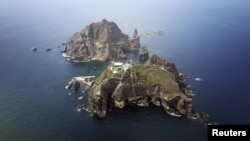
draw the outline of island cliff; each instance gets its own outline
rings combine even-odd
[[[186,115],[189,118],[199,118],[199,114],[193,112],[192,105],[192,99],[189,97],[192,92],[187,86],[185,82],[187,77],[179,72],[176,68],[174,63],[170,62],[159,57],[154,54],[148,61],[141,65],[134,65],[130,63],[123,64],[119,63],[113,63],[95,80],[94,84],[90,87],[89,92],[89,100],[88,110],[91,116],[106,117],[109,111],[113,108],[122,108],[128,105],[143,106],[148,106],[151,104],[163,107],[166,112],[171,115],[178,116]]]
[[[65,44],[64,42],[65,48],[62,52],[73,61],[84,62],[88,62],[92,60],[105,61],[113,60],[122,59],[127,57],[126,53],[132,51],[138,51],[140,47],[140,38],[137,34],[137,29],[135,29],[134,34],[131,38],[127,35],[121,32],[120,28],[114,22],[110,22],[105,19],[101,20],[103,21],[97,23],[93,23],[87,26],[81,31],[76,33],[72,36],[70,38]]]

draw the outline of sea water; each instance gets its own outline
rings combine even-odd
[[[197,0],[192,0],[188,2],[174,1],[144,1],[132,2],[122,1],[118,2],[113,0],[104,2],[96,1],[90,2],[78,0],[74,1],[33,1],[25,0],[21,2],[2,0],[0,7],[0,129],[0,141],[82,141],[117,140],[156,140],[161,141],[172,140],[176,141],[189,140],[205,141],[207,137],[207,122],[212,121],[222,124],[250,124],[249,103],[249,73],[250,21],[248,9],[250,5],[248,0],[239,2],[235,0],[221,2],[213,1],[206,2]],[[87,102],[87,90],[81,89],[78,93],[70,95],[65,87],[72,77],[86,75],[99,75],[109,63],[77,63],[69,64],[60,52],[63,48],[62,43],[67,41],[70,36],[92,22],[100,22],[103,18],[116,22],[124,33],[132,36],[134,28],[137,28],[140,35],[150,35],[141,37],[141,44],[147,46],[151,55],[156,54],[175,63],[178,71],[189,76],[187,81],[194,93],[193,100],[194,111],[201,113],[205,112],[209,114],[209,118],[203,123],[183,117],[179,118],[167,115],[161,107],[115,109],[104,119],[90,118],[86,112],[77,112],[77,106]],[[153,31],[163,30],[164,35],[154,35]],[[31,47],[37,47],[36,53],[31,51]],[[130,55],[128,59],[137,59],[136,56]],[[46,48],[53,49],[47,53]],[[80,95],[85,98],[79,100]]]

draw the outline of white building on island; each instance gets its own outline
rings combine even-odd
[[[112,73],[117,73],[121,71],[126,71],[130,68],[132,67],[132,60],[130,60],[130,63],[125,63],[125,64],[121,62],[113,62],[113,67],[110,67],[110,70],[114,72]]]

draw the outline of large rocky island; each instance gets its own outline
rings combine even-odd
[[[108,67],[95,80],[90,82],[88,77],[77,77],[73,79],[66,88],[71,92],[76,92],[80,85],[81,81],[88,80],[85,83],[89,85],[88,94],[88,105],[78,107],[89,112],[90,116],[100,117],[102,118],[107,116],[109,111],[110,111],[114,108],[123,108],[127,106],[142,106],[146,107],[151,105],[155,105],[163,108],[168,114],[179,117],[184,116],[195,119],[199,119],[200,115],[194,112],[192,106],[192,98],[191,100],[192,93],[185,81],[188,77],[181,73],[179,73],[174,63],[161,58],[156,55],[149,56],[148,51],[146,47],[142,47],[142,52],[137,58],[145,63],[136,65],[132,63],[132,60],[125,62],[118,62],[119,59],[127,57],[126,53],[133,51],[138,51],[140,48],[140,38],[135,28],[133,37],[131,37],[122,33],[118,26],[114,22],[110,22],[105,19],[98,23],[93,23],[84,28],[83,30],[74,34],[65,45],[65,49],[63,53],[70,57],[73,61],[88,62],[92,60],[102,61],[111,61]]]
[[[199,114],[193,112],[192,107],[192,99],[189,97],[192,91],[188,89],[187,85],[185,82],[186,76],[178,72],[175,66],[175,64],[161,58],[154,54],[148,61],[141,65],[134,65],[130,63],[123,64],[115,62],[111,63],[105,71],[98,77],[93,85],[89,91],[89,102],[88,109],[91,116],[105,117],[112,108],[122,108],[128,105],[139,106],[148,106],[151,104],[163,107],[166,112],[171,115],[178,116],[186,115],[189,118],[199,118]]]
[[[92,60],[105,61],[121,59],[123,59],[127,58],[126,52],[127,53],[133,51],[138,51],[140,47],[140,38],[137,34],[137,29],[134,30],[134,36],[130,37],[122,32],[118,26],[113,22],[109,22],[108,20],[104,19],[102,21],[97,23],[93,23],[87,26],[81,31],[76,33],[72,36],[70,38],[65,44],[65,48],[62,52],[66,55],[64,56],[70,57],[71,60],[81,62],[88,62]]]

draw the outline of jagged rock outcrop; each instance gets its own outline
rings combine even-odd
[[[83,62],[88,62],[92,60],[104,61],[113,60],[119,59],[127,57],[126,53],[132,51],[138,51],[140,47],[140,39],[138,35],[137,34],[137,30],[135,30],[133,37],[129,38],[129,36],[123,33],[122,32],[115,22],[110,22],[105,19],[101,20],[103,21],[97,23],[93,23],[87,26],[81,31],[76,33],[71,37],[70,37],[69,41],[65,43],[65,48],[62,52],[66,54],[65,56],[71,57],[72,60]]]
[[[65,87],[68,91],[69,90],[70,93],[74,93],[77,92],[80,87],[80,82],[75,79],[71,79],[73,80],[69,81],[68,85]]]
[[[113,108],[122,108],[128,105],[144,106],[148,106],[152,104],[163,107],[166,112],[171,115],[178,116],[186,115],[189,118],[199,118],[199,114],[194,113],[192,106],[192,99],[185,93],[191,91],[185,86],[188,86],[184,83],[185,75],[180,75],[176,68],[174,64],[159,57],[154,54],[147,62],[142,65],[134,65],[127,69],[122,69],[118,72],[113,70],[115,66],[112,64],[97,78],[94,84],[89,91],[89,103],[88,108],[90,115],[100,117],[106,117],[109,110]]]
[[[149,53],[147,47],[143,46],[142,49],[141,53],[139,55],[139,60],[142,62],[146,62],[149,58]]]
[[[138,34],[137,28],[136,30],[135,28],[133,36],[130,38],[131,49],[134,50],[138,50],[140,47],[140,36]]]

